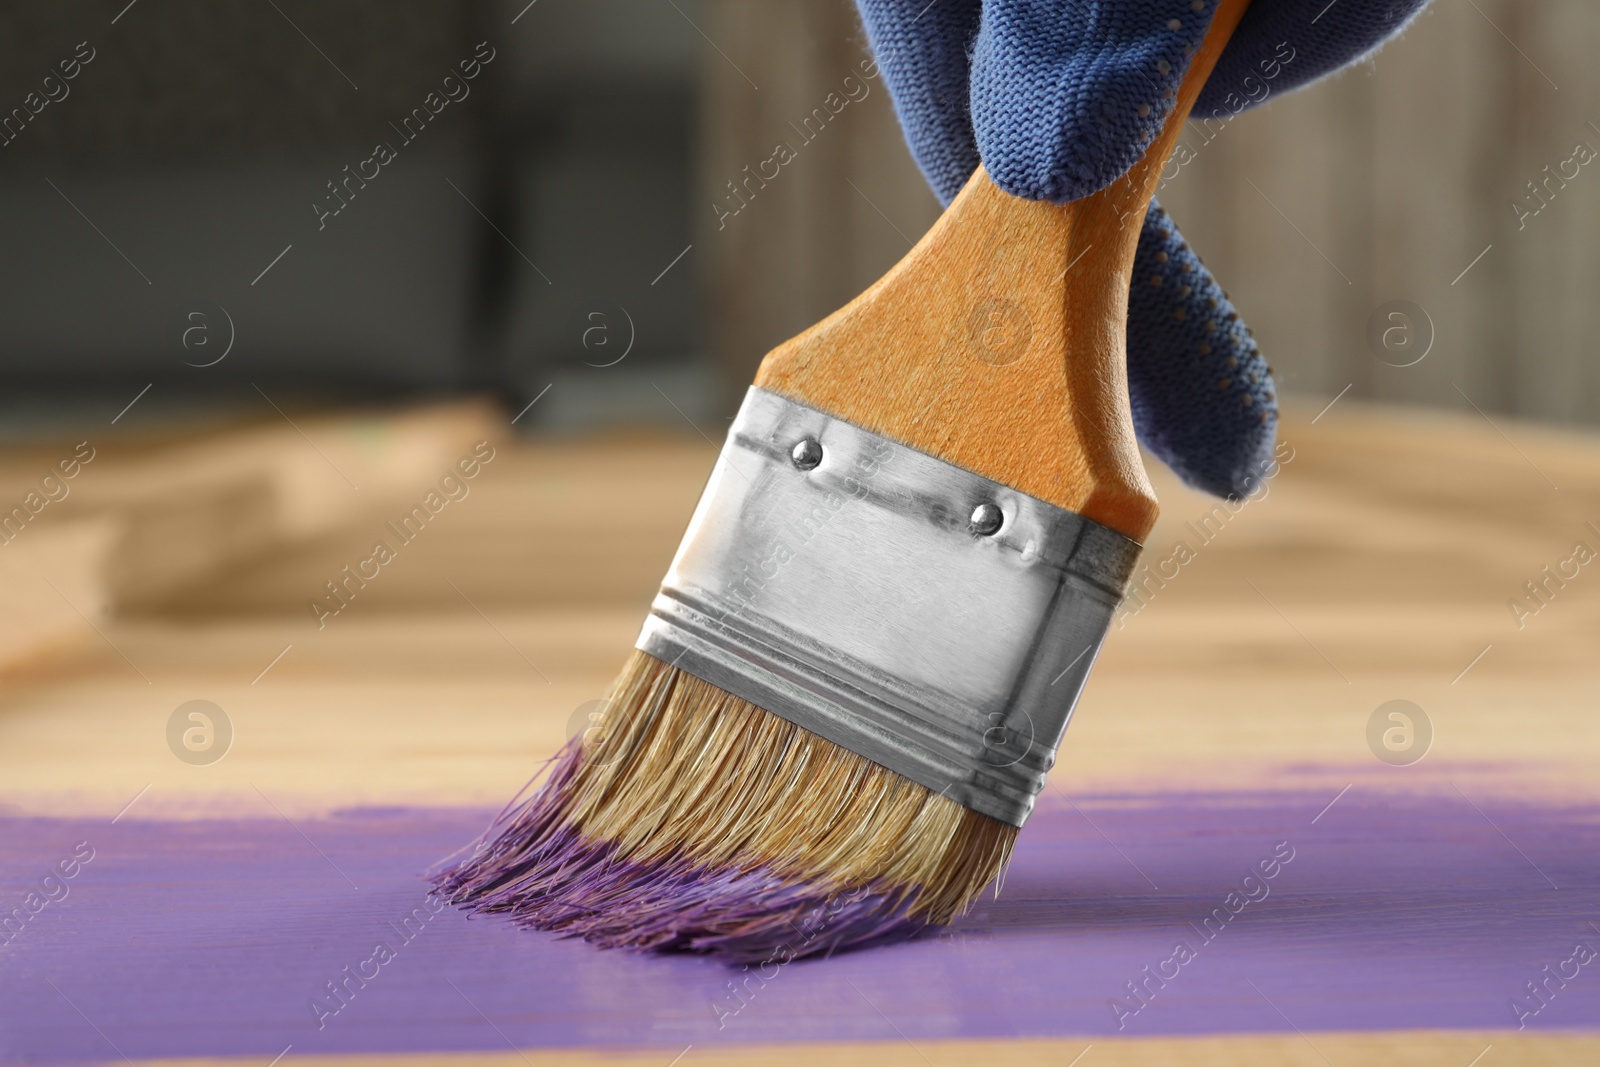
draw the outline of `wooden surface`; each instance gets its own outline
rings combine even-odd
[[[1600,186],[1593,166],[1567,165],[1577,141],[1598,148],[1600,68],[1590,57],[1600,30],[1600,6],[1586,0],[1477,0],[1429,5],[1411,28],[1357,68],[1292,94],[1281,89],[1304,53],[1271,80],[1227,87],[1267,103],[1226,121],[1190,119],[1157,195],[1253,329],[1285,392],[1329,398],[1351,385],[1351,397],[1472,410],[1462,392],[1489,412],[1586,422],[1600,420],[1600,362],[1588,357],[1600,328],[1600,303],[1587,298],[1600,272]],[[693,254],[706,253],[716,348],[725,356],[733,395],[749,381],[753,357],[837,308],[886,270],[929,225],[939,209],[904,147],[880,78],[808,144],[789,128],[853,73],[867,52],[848,0],[715,0],[700,24],[720,48],[703,50],[702,170],[694,201],[706,225]],[[1397,298],[1417,303],[1429,314],[1437,342],[1428,359],[1405,369],[1381,364],[1366,341],[1369,316]],[[742,168],[770,158],[775,138],[792,142],[801,154],[720,229],[711,204],[739,202],[726,183],[748,181]],[[1537,207],[1527,186],[1564,166],[1570,178],[1525,226],[1511,203]]]
[[[1600,7],[1584,0],[1475,0],[1430,5],[1404,34],[1384,46],[1372,61],[1300,93],[1278,88],[1305,56],[1292,61],[1275,83],[1229,86],[1242,96],[1269,93],[1266,106],[1218,123],[1190,122],[1178,151],[1185,164],[1169,168],[1158,196],[1231,296],[1290,392],[1331,396],[1351,384],[1353,396],[1472,410],[1462,393],[1490,412],[1595,423],[1600,363],[1590,357],[1600,306],[1586,297],[1600,271],[1600,187],[1592,165],[1567,164],[1578,142],[1600,149],[1592,102],[1600,88],[1600,69],[1588,59],[1600,29]],[[1367,340],[1368,316],[1397,298],[1424,308],[1437,344],[1424,361],[1401,369],[1376,360]],[[1541,204],[1527,184],[1547,181],[1546,166],[1578,177],[1542,191],[1548,204],[1533,218],[1521,217]]]
[[[991,1067],[1143,1067],[1147,1065],[1269,1065],[1273,1067],[1326,1067],[1329,1062],[1341,1065],[1383,1064],[1387,1067],[1467,1067],[1476,1055],[1489,1051],[1474,1067],[1513,1064],[1522,1067],[1571,1067],[1593,1063],[1600,1050],[1600,1038],[1581,1036],[1533,1037],[1495,1032],[1467,1033],[1412,1032],[1392,1035],[1334,1034],[1238,1036],[1173,1039],[1024,1040],[997,1044],[972,1041],[921,1041],[704,1049],[692,1046],[675,1064],[671,1058],[685,1051],[681,1047],[642,1052],[535,1051],[467,1056],[322,1056],[296,1057],[304,1067],[363,1067],[380,1063],[405,1065],[443,1064],[501,1067],[733,1067],[756,1063],[774,1067],[809,1067],[824,1063],[841,1067]],[[176,1067],[232,1067],[242,1060],[158,1061]]]
[[[998,190],[981,167],[943,215],[902,262],[848,305],[768,354],[756,376],[759,385],[1144,540],[1157,513],[1153,494],[1138,457],[1127,396],[1125,341],[1129,278],[1143,218],[1162,164],[1248,0],[1222,0],[1177,93],[1172,112],[1145,156],[1123,178],[1095,195],[1067,204],[1026,201]]]
[[[604,690],[631,643],[715,456],[702,440],[687,438],[507,447],[459,507],[410,547],[346,611],[319,630],[306,602],[382,529],[379,516],[217,577],[165,612],[113,619],[78,658],[8,684],[0,711],[0,800],[30,810],[115,811],[149,781],[157,783],[139,804],[254,803],[249,780],[276,782],[310,809],[362,800],[498,804],[563,737],[569,713]],[[1248,504],[1203,547],[1190,529],[1217,505],[1153,467],[1165,514],[1150,536],[1144,562],[1157,565],[1181,539],[1195,545],[1195,559],[1112,631],[1070,730],[1054,780],[1096,786],[1142,779],[1224,784],[1257,769],[1315,759],[1372,766],[1361,731],[1368,713],[1386,698],[1407,697],[1444,715],[1431,759],[1515,762],[1541,771],[1512,781],[1517,790],[1591,784],[1600,728],[1591,711],[1600,616],[1600,577],[1587,568],[1519,631],[1507,605],[1544,566],[1562,561],[1600,515],[1600,445],[1592,437],[1502,423],[1510,442],[1480,419],[1364,408],[1342,402],[1315,424],[1291,410],[1282,432],[1293,453],[1263,499]],[[214,699],[239,720],[241,743],[225,760],[200,772],[170,758],[160,728],[178,702]]]
[[[218,574],[342,529],[357,517],[404,511],[419,480],[436,479],[477,442],[502,436],[502,423],[490,404],[472,402],[406,411],[375,411],[365,416],[274,415],[270,420],[224,430],[198,428],[150,436],[96,427],[84,437],[14,448],[0,457],[0,513],[8,522],[0,542],[0,674],[23,672],[38,661],[95,639],[94,626],[109,612],[121,614],[166,610],[206,588]]]
[[[1513,424],[1363,408],[1343,401],[1313,424],[1314,411],[1289,412],[1282,436],[1294,451],[1266,496],[1221,522],[1210,501],[1153,472],[1165,508],[1145,556],[1156,564],[1183,538],[1196,554],[1113,633],[1077,713],[1052,782],[1070,790],[1220,789],[1283,779],[1330,786],[1442,769],[1475,797],[1594,797],[1600,730],[1594,715],[1600,574],[1587,565],[1519,629],[1507,605],[1544,566],[1566,559],[1579,539],[1600,548],[1585,522],[1600,524],[1600,440]],[[83,654],[8,683],[0,707],[0,803],[17,812],[111,816],[130,804],[141,817],[200,818],[227,812],[267,815],[263,794],[289,816],[359,804],[499,806],[569,733],[575,708],[601,694],[630,643],[714,455],[696,438],[507,446],[458,504],[321,631],[305,601],[372,541],[377,517],[352,518],[332,534],[216,576],[173,610],[112,619]],[[1594,1062],[1593,1038],[1410,1033],[1308,1035],[1332,1062],[1465,1063],[1492,1042],[1489,1064]],[[1101,1063],[1322,1063],[1298,1038],[1274,1036],[1094,1043],[1081,1067]],[[1070,1063],[1085,1041],[852,1045],[840,1054],[887,1063],[974,1062],[998,1054],[1021,1063]],[[1387,768],[1367,750],[1364,727],[1375,706],[1394,697],[1415,700],[1433,719],[1437,738],[1419,768]],[[232,717],[237,735],[228,757],[207,768],[181,764],[165,747],[165,721],[182,701],[212,699]],[[789,1047],[770,1050],[695,1050],[681,1062],[793,1062],[812,1054]],[[528,1054],[538,1064],[601,1062],[596,1052]],[[1205,544],[1191,531],[1209,514],[1217,531]]]

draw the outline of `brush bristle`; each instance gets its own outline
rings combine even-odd
[[[955,919],[1002,872],[1017,832],[686,673],[636,650],[618,677],[600,723],[560,751],[534,794],[498,819],[474,853],[436,879],[447,899],[477,911],[507,914],[518,924],[586,939],[598,945],[714,953],[737,963],[777,962],[886,940],[907,938]]]

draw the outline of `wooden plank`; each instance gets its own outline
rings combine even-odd
[[[1600,312],[1586,296],[1600,267],[1594,234],[1600,222],[1600,183],[1588,165],[1557,191],[1548,208],[1522,225],[1510,204],[1519,196],[1535,207],[1526,183],[1544,178],[1543,168],[1569,159],[1578,139],[1600,150],[1600,136],[1585,109],[1600,80],[1586,52],[1600,27],[1600,7],[1577,0],[1530,5],[1512,0],[1482,0],[1473,4],[1434,4],[1371,61],[1241,116],[1210,142],[1193,123],[1188,137],[1198,156],[1159,195],[1253,328],[1286,393],[1330,397],[1352,384],[1351,396],[1470,409],[1467,398],[1487,410],[1580,422],[1600,420],[1592,342]],[[1432,321],[1435,345],[1423,363],[1403,368],[1383,364],[1366,338],[1369,317],[1391,299],[1420,305]]]
[[[58,521],[47,532],[6,544],[0,551],[0,677],[12,677],[72,662],[94,636],[94,620],[104,618],[109,608],[107,589],[103,577],[108,557],[120,530],[113,520],[101,518]]]
[[[257,801],[250,782],[274,786],[296,810],[325,810],[352,802],[498,805],[566,738],[577,707],[601,696],[628,648],[712,458],[709,447],[640,442],[508,446],[468,499],[320,631],[304,602],[367,535],[358,529],[325,553],[287,552],[279,562],[231,573],[182,613],[112,621],[105,634],[151,683],[99,639],[67,673],[41,677],[9,692],[0,721],[0,801],[31,810],[114,811],[150,782],[149,803],[178,811]],[[1558,563],[1600,518],[1600,444],[1590,437],[1504,423],[1515,447],[1477,417],[1397,415],[1344,402],[1312,426],[1309,411],[1290,412],[1283,434],[1295,451],[1265,496],[1219,523],[1215,502],[1152,470],[1165,507],[1143,562],[1157,568],[1183,540],[1194,554],[1113,629],[1062,751],[1061,781],[1105,787],[1151,775],[1212,786],[1300,761],[1332,759],[1384,770],[1365,751],[1361,723],[1381,701],[1404,696],[1451,718],[1437,742],[1443,759],[1539,766],[1537,781],[1482,770],[1500,789],[1588,787],[1600,739],[1589,727],[1600,582],[1587,567],[1521,628],[1507,606],[1546,565]],[[217,701],[253,740],[199,776],[167,752],[161,726],[174,707],[195,697]],[[1563,486],[1553,493],[1530,461]]]
[[[366,1067],[378,1064],[435,1064],[465,1067],[642,1067],[763,1064],[773,1067],[810,1067],[821,1062],[847,1067],[917,1067],[1002,1062],[1009,1067],[1071,1067],[1082,1059],[1083,1067],[1138,1067],[1179,1063],[1194,1065],[1271,1065],[1275,1067],[1326,1067],[1326,1063],[1382,1063],[1396,1067],[1434,1067],[1438,1064],[1468,1064],[1489,1046],[1496,1067],[1552,1067],[1590,1062],[1600,1053],[1600,1038],[1585,1035],[1539,1036],[1497,1031],[1443,1033],[1420,1031],[1376,1034],[1316,1033],[1305,1035],[1236,1035],[1174,1039],[1064,1039],[979,1042],[932,1040],[767,1046],[667,1048],[643,1052],[619,1050],[526,1051],[480,1054],[298,1056],[307,1067]],[[235,1067],[251,1061],[236,1059],[185,1059],[142,1062],[163,1067]]]
[[[24,670],[35,655],[89,636],[95,621],[109,612],[150,611],[188,593],[224,570],[327,534],[365,515],[411,503],[479,441],[500,437],[501,419],[491,406],[474,402],[362,417],[308,417],[156,444],[116,438],[15,450],[0,461],[0,501],[7,502],[0,542],[0,563],[14,579],[5,584],[13,622],[0,626],[0,671]]]
[[[1600,513],[1600,439],[1505,422],[1509,442],[1477,417],[1392,412],[1344,402],[1313,425],[1314,409],[1290,409],[1283,435],[1295,450],[1265,496],[1220,519],[1214,502],[1153,471],[1166,510],[1149,541],[1156,564],[1184,539],[1195,552],[1112,636],[1077,713],[1053,781],[1071,793],[1221,792],[1286,781],[1334,796],[1353,780],[1377,792],[1451,781],[1484,806],[1592,799],[1600,736],[1592,728],[1600,581],[1586,564],[1520,630],[1505,606],[1544,565],[1564,558]],[[646,557],[670,553],[682,523],[646,513],[666,499],[692,504],[711,457],[709,447],[642,440],[508,445],[473,490],[383,582],[414,583],[414,593],[384,601],[379,583],[321,631],[309,617],[260,610],[221,586],[265,582],[268,571],[222,575],[212,611],[115,619],[80,660],[8,685],[0,702],[0,802],[10,813],[111,818],[133,801],[131,819],[264,818],[315,816],[353,805],[496,809],[581,722],[581,706],[600,695],[637,631]],[[1592,1035],[1406,1033],[1193,1037],[1152,1040],[940,1041],[693,1048],[683,1062],[971,1062],[1068,1063],[1092,1042],[1088,1063],[1468,1062],[1492,1044],[1484,1063],[1583,1063],[1596,1052]],[[1380,764],[1366,748],[1365,721],[1376,705],[1398,696],[1421,703],[1438,729],[1422,772]],[[198,697],[222,706],[236,729],[232,751],[202,768],[174,759],[164,733],[173,708]],[[666,1063],[683,1048],[649,1053],[593,1049],[494,1056],[426,1054],[428,1062]],[[269,580],[299,588],[322,581],[322,561],[290,553]],[[587,604],[544,594],[581,588],[573,573],[589,574],[606,594]],[[441,577],[469,591],[511,586],[503,599],[467,605]],[[598,526],[612,526],[599,541],[640,558],[620,567],[594,548]],[[593,522],[555,522],[611,495]],[[326,1063],[362,1063],[375,1057],[339,1056]],[[1552,492],[1534,465],[1563,486]]]

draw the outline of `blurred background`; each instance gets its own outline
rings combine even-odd
[[[850,0],[339,0],[75,0],[0,13],[0,476],[12,643],[22,664],[93,619],[282,617],[307,626],[357,588],[361,610],[485,611],[490,604],[645,604],[666,563],[724,427],[763,353],[850,299],[903,255],[940,211],[905,148]],[[1558,484],[1523,433],[1580,429],[1600,419],[1600,364],[1590,346],[1600,324],[1600,181],[1586,161],[1600,145],[1600,76],[1587,51],[1600,36],[1600,8],[1580,0],[1438,0],[1373,62],[1231,120],[1191,120],[1158,194],[1230,293],[1276,369],[1298,441],[1323,414],[1400,403],[1407,426],[1470,426],[1540,493]],[[478,441],[496,441],[507,459],[397,565],[359,588],[341,576]],[[99,452],[64,500],[14,511],[79,441]],[[1284,577],[1308,589],[1337,572],[1341,597],[1393,586],[1295,557]],[[1506,587],[1539,568],[1534,542],[1504,565]],[[751,176],[782,142],[795,154],[770,181]],[[1164,480],[1164,504],[1181,518],[1187,498]],[[1371,484],[1370,468],[1340,476]]]
[[[112,1],[15,6],[0,17],[0,102],[9,110],[0,164],[6,434],[73,409],[117,410],[151,384],[127,422],[264,407],[256,390],[309,402],[487,391],[517,410],[550,384],[550,400],[517,422],[529,430],[723,416],[735,402],[761,353],[842,303],[894,262],[938,213],[901,144],[882,82],[860,75],[865,43],[848,0],[494,0],[313,4],[300,0]],[[1161,196],[1253,325],[1288,395],[1404,400],[1585,424],[1600,416],[1593,337],[1600,202],[1572,155],[1578,142],[1600,146],[1590,48],[1600,13],[1581,0],[1440,0],[1375,62],[1227,123],[1191,123]],[[1374,357],[1368,320],[1393,300],[1406,300],[1431,357],[1407,368]],[[492,57],[439,113],[401,125],[481,43]],[[823,131],[798,125],[849,77],[863,87]],[[759,189],[746,180],[779,140],[795,144],[798,157]],[[379,141],[399,147],[370,181],[357,174]],[[91,57],[69,81],[56,68],[80,50]]]
[[[376,926],[418,901],[417,872],[477,830],[552,752],[590,726],[678,544],[739,398],[764,352],[847,302],[904,255],[940,212],[906,149],[849,0],[58,0],[0,7],[0,908],[15,908],[73,842],[89,837],[106,857],[8,953],[0,1061],[181,1056],[315,1054],[306,1005]],[[1254,329],[1285,397],[1279,473],[1243,506],[1225,507],[1149,464],[1163,513],[1073,720],[1051,787],[1085,819],[1148,810],[1141,797],[1225,798],[1206,848],[1228,865],[1229,833],[1283,834],[1306,847],[1280,907],[1285,995],[1364,1012],[1304,950],[1313,911],[1395,975],[1482,974],[1503,941],[1524,953],[1481,1001],[1497,1064],[1514,1062],[1505,1006],[1587,932],[1595,869],[1572,825],[1514,805],[1552,796],[1592,824],[1600,731],[1600,566],[1600,163],[1600,5],[1590,0],[1438,0],[1373,62],[1235,118],[1190,121],[1158,194]],[[493,955],[475,969],[484,984],[427,992],[434,1048],[473,1028],[487,1043],[565,1040],[568,1023],[644,1041],[607,1015],[663,971],[561,971],[559,997],[516,985],[514,957]],[[1227,892],[1211,862],[1111,909],[1024,893],[1018,913],[1091,924],[1088,953],[1123,919],[1143,929],[1191,900],[1201,916]],[[1372,1008],[1364,1025],[1404,1024],[1415,1043],[1454,1002],[1431,978]],[[913,995],[868,986],[811,1010],[876,1028]],[[1356,804],[1384,814],[1377,866],[1352,865],[1326,884],[1303,876],[1353,853]],[[385,1050],[413,1032],[381,1013],[340,1020],[330,1038]],[[1417,822],[1383,790],[1434,788],[1467,822]],[[958,1032],[934,967],[916,1042]],[[458,812],[447,846],[373,809]],[[1568,991],[1538,1026],[1592,1026],[1594,997]],[[1280,1022],[1228,979],[1177,996],[1249,997],[1264,1032]],[[1419,728],[1397,753],[1384,716],[1399,699]],[[1229,798],[1280,786],[1291,799],[1259,814]],[[771,1021],[794,1009],[788,978],[756,1010]],[[280,832],[314,874],[251,843]],[[871,1063],[916,1062],[885,1028]],[[1094,847],[1169,850],[1162,836],[1118,844],[1094,823]],[[659,1026],[665,1064],[688,1038],[664,1011]],[[1352,1044],[1342,1063],[1423,1061]],[[452,981],[411,955],[399,983]],[[252,992],[282,968],[299,983],[277,1000]],[[1477,1063],[1485,1036],[1426,1062]],[[771,180],[750,177],[782,143],[794,154]],[[1009,1013],[993,1023],[1028,1035],[1056,1025]],[[233,818],[210,838],[158,825]],[[1260,1063],[1307,1055],[1290,1033]],[[494,986],[481,1021],[457,1001]]]

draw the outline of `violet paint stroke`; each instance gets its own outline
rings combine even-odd
[[[0,919],[83,841],[95,855],[0,948],[0,1061],[53,1064],[128,1057],[275,1056],[292,1043],[295,1054],[607,1046],[673,1047],[794,1041],[1028,1037],[1431,1028],[1515,1029],[1512,1000],[1572,955],[1575,943],[1600,944],[1600,805],[1518,804],[1476,797],[1482,814],[1452,789],[1416,793],[1359,783],[1314,822],[1332,790],[1076,796],[1074,807],[1048,795],[1023,835],[1001,899],[985,901],[948,936],[767,968],[765,978],[702,958],[608,951],[425,905],[423,872],[487,825],[489,811],[366,809],[288,824],[280,817],[181,822],[0,817]],[[1528,1030],[1600,1027],[1600,960],[1550,994]],[[1208,943],[1202,924],[1284,841],[1294,854]],[[1170,958],[1181,940],[1193,954],[1159,987],[1143,977]],[[1148,998],[1133,1000],[1127,982],[1143,982]],[[343,981],[347,998],[334,1000],[326,984]]]

